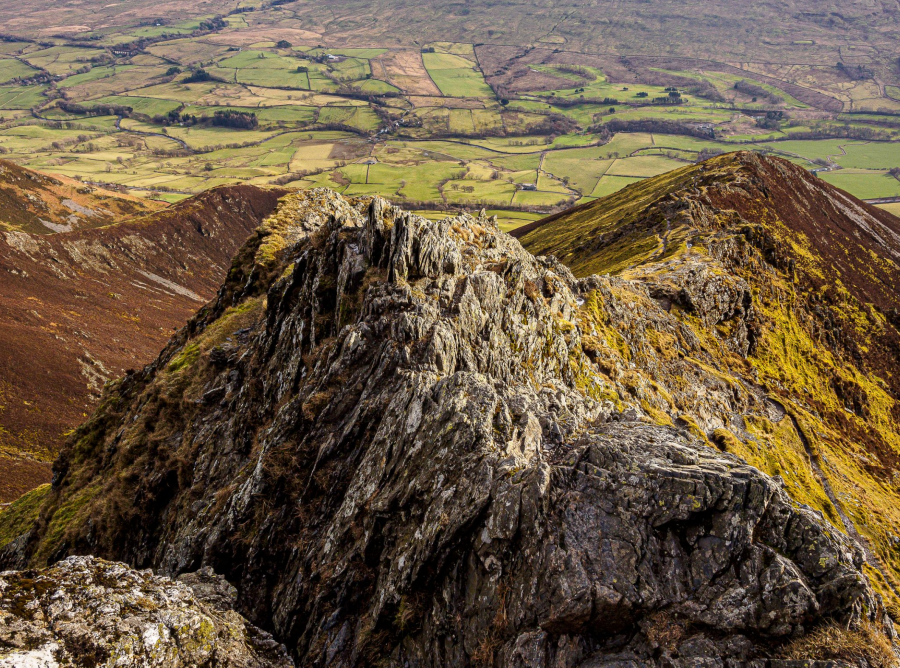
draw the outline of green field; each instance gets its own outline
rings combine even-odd
[[[753,72],[679,70],[663,67],[632,68],[647,80],[623,82],[579,51],[566,51],[565,41],[538,41],[555,47],[502,64],[485,46],[459,40],[425,41],[412,48],[349,41],[324,47],[291,28],[287,47],[276,47],[280,28],[256,31],[258,16],[227,16],[227,30],[196,37],[200,19],[187,18],[177,23],[103,28],[87,42],[0,42],[0,80],[41,76],[53,83],[30,86],[0,85],[0,148],[6,157],[36,168],[99,183],[124,186],[136,194],[173,200],[226,182],[285,183],[300,187],[324,185],[348,194],[374,194],[450,207],[487,207],[503,212],[504,225],[513,225],[574,202],[610,194],[630,183],[691,163],[702,155],[740,149],[765,150],[809,168],[832,166],[821,177],[865,199],[897,195],[897,180],[886,173],[900,162],[900,107],[896,119],[880,114],[812,113],[805,122],[790,115],[815,109],[809,102],[768,82],[755,82],[791,120],[762,129],[754,116],[761,105],[733,91],[736,81],[753,79]],[[255,116],[252,127],[235,128],[212,125],[217,111]],[[832,92],[857,101],[879,93],[870,86],[849,84]],[[123,55],[109,47],[140,37],[151,41],[143,50]],[[658,104],[668,93],[665,76],[681,81],[679,104]],[[129,119],[92,115],[99,104],[127,108]],[[843,133],[847,137],[810,140],[796,139],[811,131]],[[654,124],[611,134],[603,128],[610,124]],[[58,92],[90,113],[61,109]],[[716,137],[695,137],[697,126]],[[518,80],[532,82],[517,91]]]
[[[0,83],[5,83],[18,78],[28,78],[38,73],[38,70],[25,63],[12,58],[0,58]]]
[[[443,95],[451,97],[463,97],[486,98],[493,97],[493,92],[487,85],[475,62],[464,57],[448,53],[423,53],[423,61],[429,75]]]
[[[825,181],[851,193],[862,199],[870,199],[886,197],[900,197],[900,180],[883,172],[867,170],[846,169],[834,172],[820,173],[819,176]]]
[[[27,109],[39,105],[46,100],[42,97],[43,93],[47,90],[46,86],[10,86],[8,87],[0,87],[0,110],[10,110]]]

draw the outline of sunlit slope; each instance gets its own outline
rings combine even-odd
[[[837,527],[860,535],[883,574],[873,573],[891,599],[900,569],[896,535],[900,535],[900,495],[897,487],[900,445],[900,219],[856,199],[786,161],[745,153],[734,153],[637,183],[618,193],[518,230],[516,234],[531,253],[557,256],[579,276],[612,274],[625,282],[632,296],[616,305],[619,312],[649,313],[661,306],[700,340],[709,372],[731,386],[736,397],[756,393],[766,401],[767,411],[750,410],[739,416],[698,414],[671,387],[692,384],[691,379],[659,363],[660,358],[689,360],[693,354],[683,340],[645,329],[636,334],[609,317],[600,318],[598,332],[618,364],[631,363],[648,384],[669,387],[666,414],[683,411],[682,424],[771,474],[781,474],[795,499],[822,510]],[[702,397],[711,391],[707,383],[695,383],[684,396]],[[609,297],[598,302],[599,312],[611,310]]]
[[[115,193],[65,178],[54,177],[27,169],[5,160],[0,160],[0,231],[22,231],[42,235],[67,232],[79,229],[104,226],[125,218],[160,210],[164,204],[119,193]]]

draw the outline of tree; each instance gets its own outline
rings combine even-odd
[[[213,78],[207,71],[201,68],[195,71],[189,76],[183,80],[183,83],[193,83],[206,82],[212,80]]]
[[[505,106],[509,104],[509,99],[503,98],[500,100],[500,104],[503,106]]]
[[[182,70],[178,67],[174,66],[169,68],[166,72],[166,76],[174,76],[181,73]]]
[[[614,107],[610,107],[608,111],[608,113],[614,114],[615,112],[616,114],[616,110]]]
[[[281,49],[288,49],[292,48],[292,44],[286,40],[281,39],[283,40],[279,40],[276,44],[276,48]]]

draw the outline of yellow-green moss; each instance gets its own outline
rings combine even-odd
[[[184,347],[171,361],[167,367],[167,371],[171,373],[176,373],[187,367],[191,366],[195,363],[199,356],[200,352],[199,346],[195,343],[187,343]]]
[[[686,414],[678,415],[678,420],[686,429],[690,434],[709,447],[714,447],[707,437],[707,436],[701,429],[695,419],[691,416]]]
[[[14,502],[0,514],[0,549],[28,530],[37,519],[42,505],[51,489],[50,484],[44,484],[27,493]]]
[[[644,400],[640,402],[643,409],[655,424],[663,426],[674,426],[670,416],[665,412],[652,406],[648,401]]]
[[[185,345],[182,349],[170,362],[166,368],[168,372],[173,374],[194,366],[202,354],[206,353],[215,346],[222,343],[235,332],[250,326],[257,322],[265,310],[266,302],[265,296],[259,296],[248,300],[234,307],[229,308],[219,317],[207,326],[205,330]]]
[[[100,490],[100,485],[92,485],[79,490],[56,508],[49,519],[47,528],[43,535],[39,550],[34,558],[35,563],[43,564],[61,544],[69,527],[76,518],[83,519],[90,501],[96,497]]]

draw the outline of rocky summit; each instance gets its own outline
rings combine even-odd
[[[51,666],[158,666],[162,668],[186,668],[196,666],[231,668],[287,668],[292,666],[284,647],[231,610],[234,587],[209,572],[182,575],[177,582],[145,571],[133,571],[125,565],[87,557],[71,557],[40,573],[29,572],[0,574],[0,640],[5,650],[0,662],[2,668],[45,668]]]
[[[630,233],[646,254],[612,271],[574,273],[554,257],[533,255],[483,214],[430,221],[373,198],[345,199],[324,188],[287,195],[237,255],[216,299],[197,313],[150,365],[107,385],[98,410],[70,438],[54,466],[53,482],[24,496],[0,516],[0,563],[11,570],[0,577],[0,624],[23,632],[0,632],[0,654],[44,651],[57,666],[73,662],[83,637],[99,647],[95,665],[154,665],[115,659],[125,652],[168,652],[184,665],[283,665],[280,642],[296,666],[480,666],[554,668],[617,666],[890,666],[896,662],[893,554],[884,533],[891,527],[895,481],[876,439],[855,444],[856,420],[867,421],[882,439],[891,439],[896,396],[867,361],[891,340],[887,315],[858,358],[830,312],[860,295],[849,281],[840,301],[812,300],[797,266],[815,266],[811,256],[767,233],[765,226],[791,221],[751,220],[720,202],[705,209],[679,204],[680,193],[701,186],[687,173],[685,182],[665,182],[669,197],[652,227],[639,223],[595,243],[599,252]],[[835,383],[794,396],[794,376],[775,379],[764,362],[789,373],[813,363],[795,341],[833,355],[833,378],[849,377],[852,359],[869,408],[838,424],[812,394],[853,390]],[[189,657],[242,625],[272,633],[265,655],[249,639],[228,646],[234,659]],[[734,155],[695,169],[715,170],[737,190],[754,159]],[[868,525],[846,489],[853,483],[882,514]],[[199,580],[232,592],[211,604],[187,590]],[[161,611],[119,590],[132,580],[150,601],[166,600]],[[875,229],[863,208],[856,221],[860,237]],[[90,596],[111,600],[133,617],[93,604]],[[686,228],[679,242],[654,231]],[[81,595],[67,583],[99,582]],[[844,459],[831,453],[843,436]],[[890,261],[873,249],[870,263]],[[888,302],[866,311],[874,320]]]

